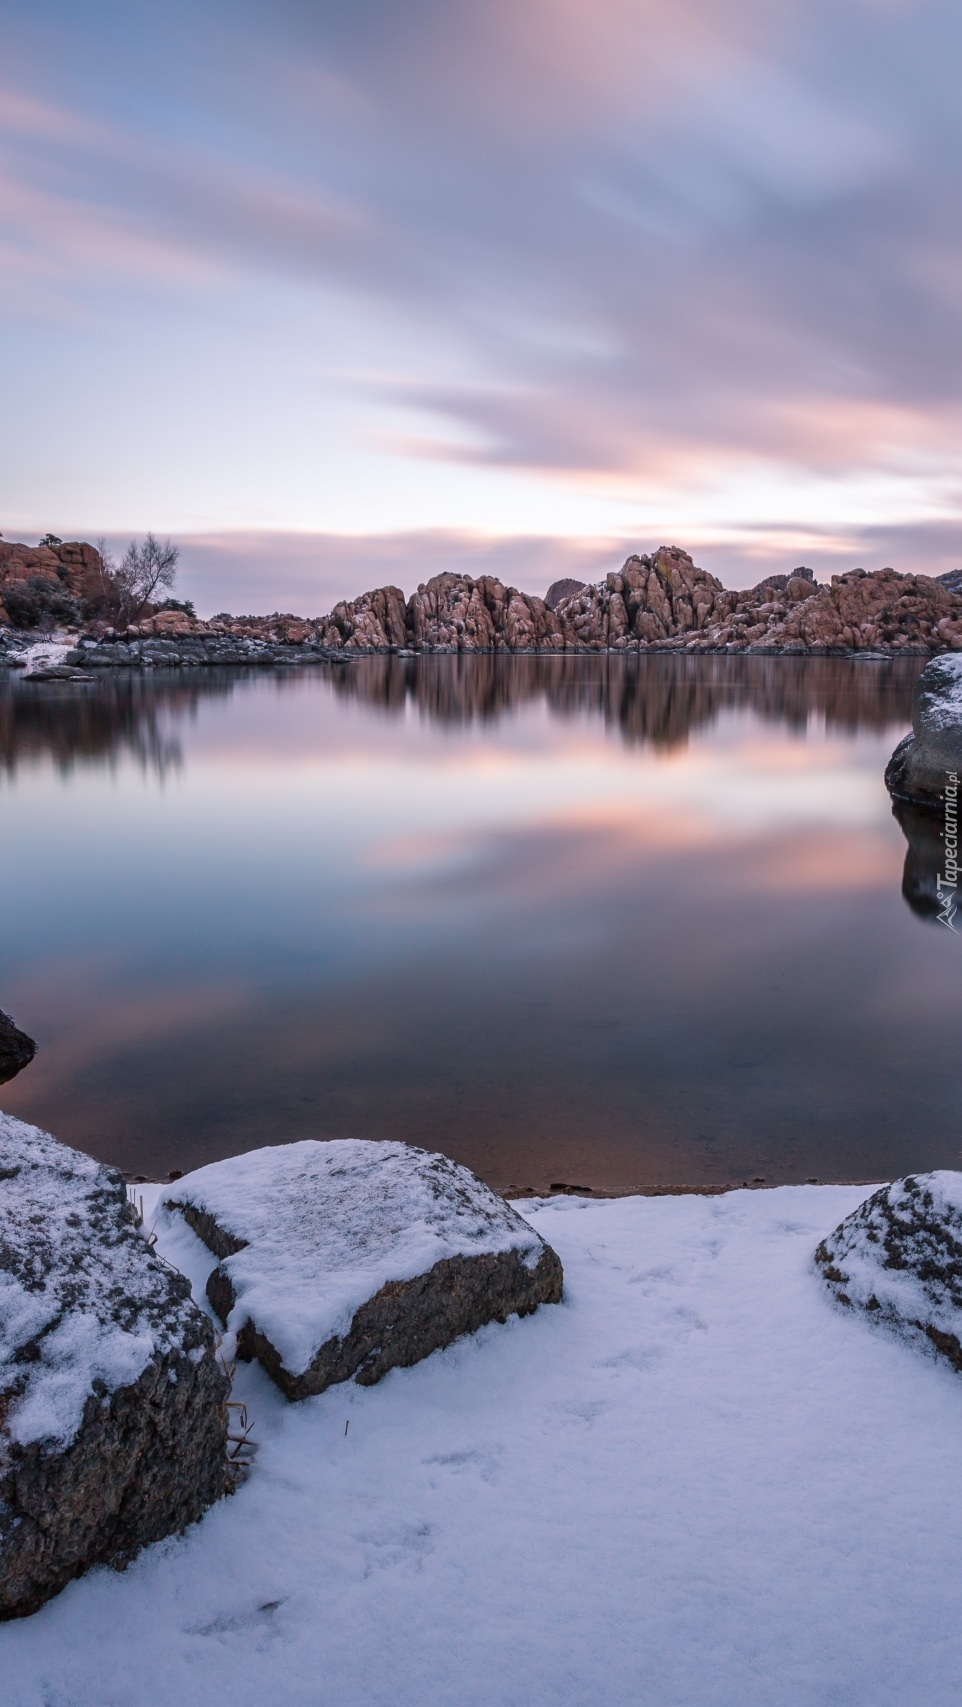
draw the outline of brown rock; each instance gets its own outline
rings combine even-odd
[[[569,577],[557,580],[548,588],[544,601],[548,609],[554,612],[561,601],[572,596],[583,589],[585,582]]]

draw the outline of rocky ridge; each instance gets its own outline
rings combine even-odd
[[[288,613],[238,617],[223,613],[204,622],[182,609],[159,610],[120,633],[103,623],[89,623],[47,678],[113,667],[142,668],[227,664],[271,665],[382,653],[566,653],[672,651],[691,653],[929,653],[962,649],[962,594],[955,571],[940,579],[883,569],[870,574],[858,568],[819,586],[808,568],[768,578],[750,590],[729,590],[678,547],[664,546],[649,555],[634,555],[597,585],[557,581],[544,600],[504,584],[495,577],[442,573],[423,584],[407,600],[400,589],[389,585],[336,604],[328,616],[306,619]],[[10,668],[25,660],[26,635],[2,624],[21,587],[40,579],[77,601],[102,572],[98,554],[87,544],[29,548],[0,544],[0,655]]]

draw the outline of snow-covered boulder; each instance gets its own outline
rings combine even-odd
[[[835,1298],[842,1304],[863,1309],[911,1339],[923,1339],[962,1373],[962,1173],[944,1170],[907,1177],[879,1189],[851,1214],[817,1248],[815,1259]]]
[[[259,1150],[203,1168],[179,1180],[162,1199],[169,1212],[178,1210],[221,1261],[207,1282],[207,1293],[220,1318],[237,1333],[238,1357],[258,1359],[289,1398],[303,1398],[349,1378],[371,1385],[392,1367],[407,1366],[487,1322],[529,1312],[562,1296],[563,1272],[557,1256],[515,1210],[464,1167],[441,1155],[398,1142],[308,1140]]]
[[[154,1255],[134,1225],[121,1177],[41,1131],[0,1114],[0,1618],[29,1613],[93,1563],[125,1564],[141,1546],[189,1525],[226,1489],[226,1379],[216,1360],[211,1323],[191,1299],[188,1281]]]
[[[886,769],[885,782],[893,798],[936,810],[942,810],[947,783],[953,803],[957,797],[958,778],[962,772],[962,653],[953,652],[935,656],[920,673],[915,686],[912,717],[913,729],[897,746]]]

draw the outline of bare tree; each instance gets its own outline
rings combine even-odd
[[[149,531],[141,547],[133,540],[129,545],[119,566],[105,564],[118,600],[121,616],[128,622],[134,622],[160,589],[169,590],[174,582],[180,549],[167,540],[161,545]]]

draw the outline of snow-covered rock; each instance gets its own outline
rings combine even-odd
[[[94,1562],[123,1564],[144,1544],[184,1528],[226,1489],[226,1382],[215,1355],[211,1323],[191,1299],[188,1281],[154,1254],[134,1225],[121,1176],[10,1116],[0,1114],[0,1618],[30,1612]]]
[[[895,799],[937,810],[942,809],[948,781],[951,800],[956,801],[959,776],[962,772],[962,653],[952,651],[933,658],[920,673],[915,686],[912,717],[913,729],[896,747],[885,772],[886,785]]]
[[[837,1301],[864,1310],[908,1337],[923,1339],[962,1373],[962,1173],[945,1170],[909,1176],[877,1190],[818,1245],[815,1258]]]
[[[236,1332],[238,1357],[258,1359],[289,1398],[301,1398],[353,1377],[363,1385],[375,1382],[392,1367],[411,1365],[465,1332],[560,1299],[564,1275],[558,1257],[516,1211],[465,1168],[445,1157],[398,1142],[308,1140],[259,1150],[202,1168],[178,1181],[161,1199],[168,1212],[179,1211],[221,1261],[208,1279],[207,1294],[224,1323]]]

